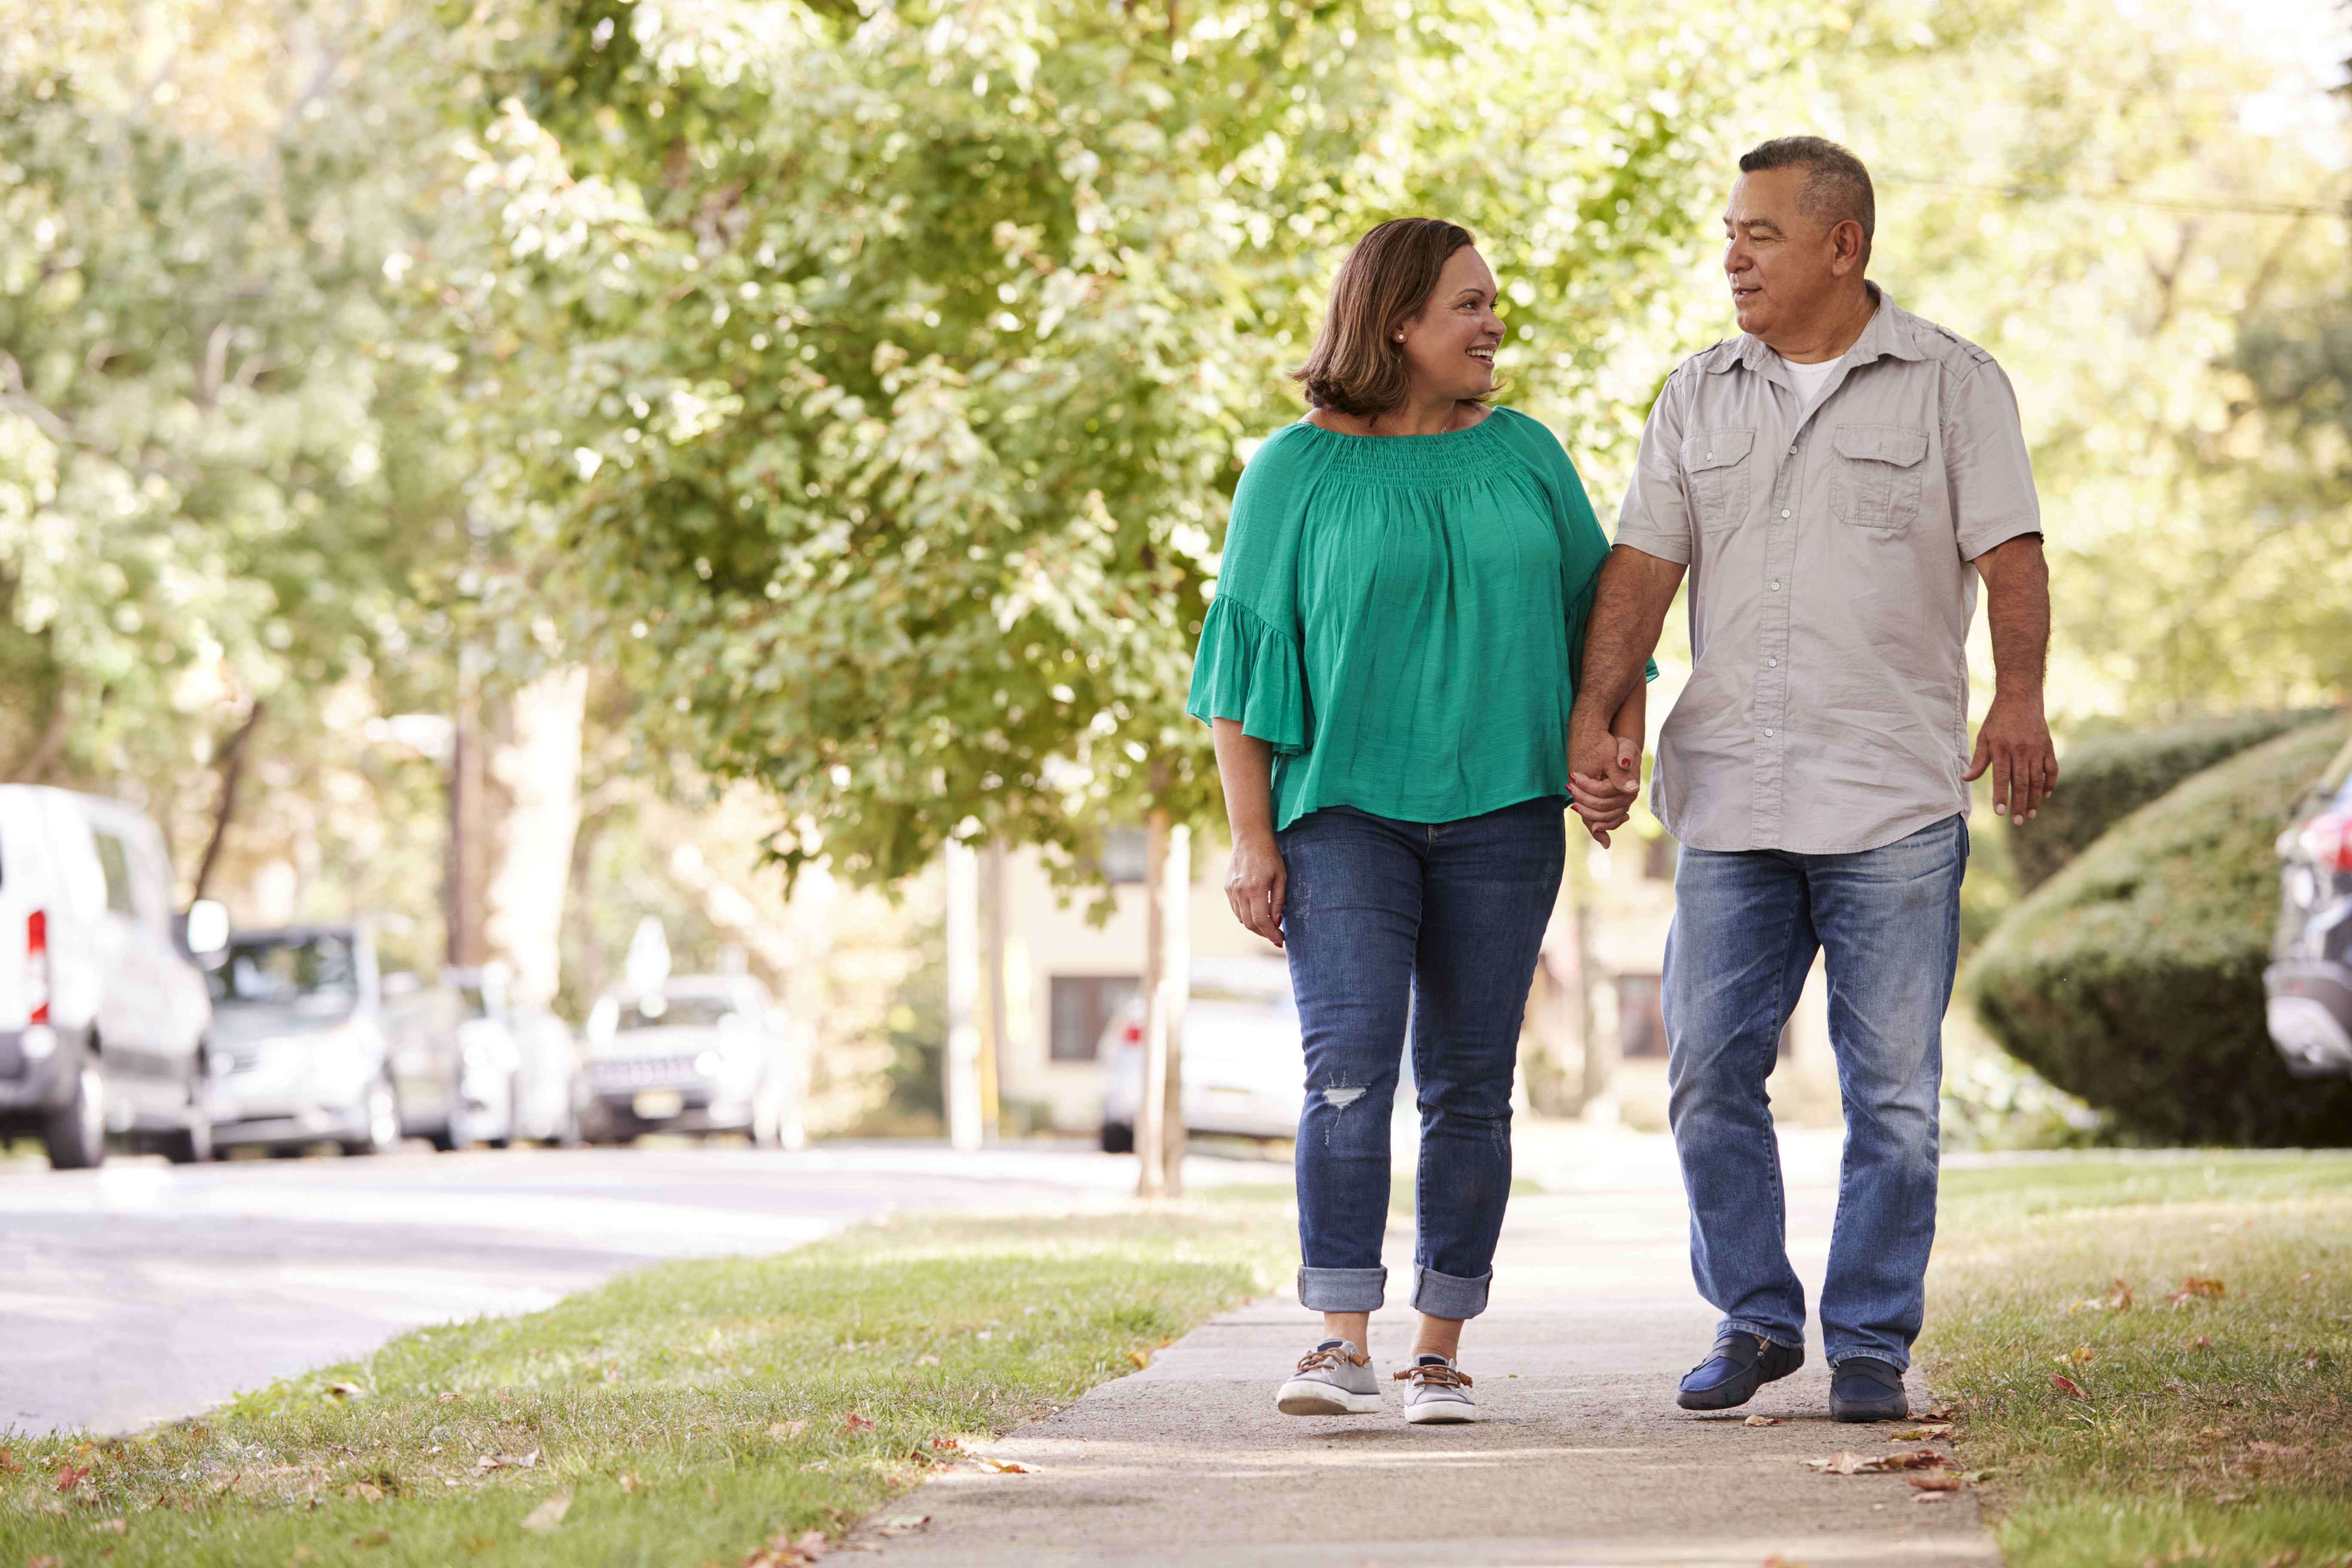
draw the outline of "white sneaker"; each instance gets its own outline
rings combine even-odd
[[[1376,1374],[1370,1368],[1370,1358],[1345,1339],[1327,1339],[1299,1361],[1295,1373],[1277,1390],[1277,1411],[1287,1415],[1323,1415],[1378,1413],[1383,1405]]]
[[[1470,1424],[1483,1419],[1469,1392],[1474,1381],[1447,1359],[1432,1353],[1422,1353],[1414,1364],[1393,1373],[1395,1380],[1410,1380],[1405,1400],[1405,1420],[1416,1424]]]

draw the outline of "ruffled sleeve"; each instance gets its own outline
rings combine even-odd
[[[1241,721],[1244,734],[1269,742],[1277,754],[1293,755],[1307,752],[1312,727],[1305,685],[1301,650],[1292,637],[1266,622],[1233,596],[1221,594],[1212,602],[1203,621],[1186,710],[1203,723],[1221,718]]]

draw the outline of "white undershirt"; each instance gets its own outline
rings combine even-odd
[[[1783,358],[1781,362],[1800,396],[1802,413],[1809,414],[1825,394],[1831,378],[1842,364],[1844,355],[1835,359],[1817,363],[1799,363]]]

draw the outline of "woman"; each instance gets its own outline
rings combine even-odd
[[[1487,405],[1503,334],[1493,275],[1463,227],[1419,217],[1382,223],[1360,240],[1343,265],[1302,381],[1313,411],[1261,447],[1237,487],[1217,593],[1204,623],[1188,709],[1212,725],[1234,847],[1226,891],[1241,923],[1287,952],[1303,1032],[1308,1089],[1297,1142],[1304,1306],[1323,1313],[1325,1336],[1276,1394],[1286,1415],[1377,1412],[1381,1394],[1365,1351],[1369,1316],[1385,1298],[1381,1250],[1391,1193],[1390,1117],[1409,1019],[1422,1120],[1412,1303],[1421,1316],[1404,1399],[1409,1422],[1475,1421],[1472,1379],[1455,1365],[1463,1323],[1484,1309],[1510,1179],[1510,1095],[1522,1011],[1563,866],[1567,729],[1593,584],[1608,546],[1561,444],[1532,418]],[[1622,761],[1637,758],[1645,711],[1638,691],[1612,723]],[[1631,800],[1584,818],[1599,838],[1624,821]]]

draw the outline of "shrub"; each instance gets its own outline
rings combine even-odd
[[[2297,798],[2352,731],[2352,721],[2303,726],[2200,773],[2126,818],[2017,907],[1979,950],[1964,977],[1964,990],[1990,1034],[2053,1084],[2115,1115],[2120,1131],[2150,1142],[2270,1145],[2352,1142],[2352,1080],[2299,1081],[2289,1077],[2266,1035],[2262,979],[2279,901],[2274,841]]]
[[[2116,823],[2193,775],[2291,730],[2331,716],[2329,710],[2315,710],[2207,719],[2158,730],[2096,736],[2071,745],[2061,760],[2059,788],[2029,823],[2010,829],[2007,836],[2020,892],[2031,891],[2067,865]]]

